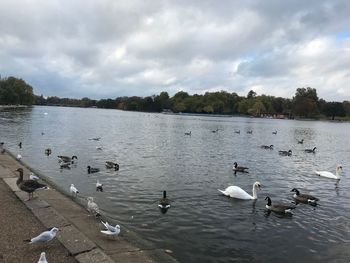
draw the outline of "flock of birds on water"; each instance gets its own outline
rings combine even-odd
[[[291,215],[297,204],[302,203],[316,206],[319,198],[308,194],[302,193],[296,188],[291,189],[295,203],[273,203],[270,197],[266,196],[265,200],[267,201],[266,207],[267,211],[287,215]],[[29,180],[23,180],[23,169],[18,167],[19,176],[17,180],[17,186],[23,191],[28,193],[28,201],[32,199],[35,191],[41,189],[49,189],[47,185],[37,182],[40,178],[31,173],[29,175]],[[235,185],[230,185],[224,190],[217,189],[219,192],[228,197],[243,200],[256,200],[258,195],[257,193],[260,189],[262,185],[259,181],[253,183],[252,192],[252,196],[240,187]],[[53,227],[32,238],[25,241],[30,244],[37,243],[47,243],[55,237],[59,229],[55,227]],[[78,158],[75,154],[71,157],[67,156],[58,155],[58,162],[61,169],[70,169],[71,165],[77,162]],[[315,171],[315,175],[339,181],[343,165],[337,164],[335,174],[328,171]],[[101,221],[105,229],[100,231],[103,234],[114,237],[119,235],[120,231],[120,225],[112,226],[107,222]],[[94,201],[93,197],[87,197],[87,210],[98,219],[101,215],[98,205]],[[163,191],[163,197],[159,200],[158,206],[164,214],[170,207],[170,201],[166,195],[166,191]],[[234,172],[247,173],[250,168],[243,166],[239,166],[237,162],[234,162],[232,169]],[[106,161],[105,165],[107,169],[119,170],[119,164],[112,161]],[[74,184],[71,184],[69,188],[72,197],[77,197],[80,192]],[[101,172],[99,168],[87,166],[87,173],[89,174]],[[278,154],[282,156],[292,156],[292,150],[279,150]],[[103,192],[103,184],[97,180],[96,185],[96,191]],[[45,252],[42,252],[38,263],[43,263],[47,262]],[[261,145],[260,149],[270,150],[274,150],[274,145]],[[5,154],[4,142],[0,142],[0,153]],[[316,147],[309,149],[303,149],[307,153],[316,153]],[[52,150],[47,147],[44,154],[48,156],[52,154]],[[99,141],[101,137],[89,138],[89,140]],[[192,136],[192,131],[183,133],[186,136]],[[299,145],[304,143],[304,139],[296,141]],[[220,129],[210,131],[213,133],[218,133]],[[22,156],[18,154],[16,159],[21,160]],[[248,130],[246,134],[252,134],[253,130]],[[102,150],[102,146],[97,146],[96,150]],[[240,134],[240,130],[235,130],[233,133]],[[17,147],[22,148],[22,142],[20,142]],[[277,135],[277,131],[273,131],[272,134]]]

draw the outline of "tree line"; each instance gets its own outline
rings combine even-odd
[[[258,95],[252,90],[245,96],[239,96],[236,92],[230,93],[225,91],[215,92],[207,92],[203,95],[195,94],[190,96],[187,92],[181,91],[178,92],[171,98],[168,93],[164,91],[157,95],[142,97],[135,96],[127,97],[118,97],[114,99],[107,99],[95,100],[85,97],[81,99],[61,98],[55,96],[47,97],[34,95],[32,87],[27,84],[22,80],[11,77],[4,79],[0,79],[0,104],[14,104],[59,106],[92,107],[124,110],[131,111],[158,112],[164,111],[178,113],[209,114],[236,115],[247,115],[259,117],[274,116],[285,118],[321,118],[350,117],[350,101],[336,102],[328,102],[323,99],[319,99],[315,88],[297,88],[295,95],[292,99],[265,95]]]

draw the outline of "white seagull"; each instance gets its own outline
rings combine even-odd
[[[21,160],[22,158],[22,157],[19,153],[16,158],[17,160]]]
[[[59,230],[58,228],[54,227],[50,230],[46,231],[43,232],[39,235],[35,237],[24,241],[28,242],[29,244],[38,243],[45,243],[51,241],[56,235]]]
[[[75,198],[79,192],[78,189],[73,185],[75,184],[71,184],[70,189],[70,193],[73,195],[75,195]]]
[[[121,226],[117,225],[115,227],[111,225],[106,221],[106,222],[101,221],[101,223],[105,226],[106,230],[107,231],[114,232],[118,232],[114,235],[118,235],[120,232],[120,227]]]
[[[37,176],[32,172],[30,172],[29,177],[30,180],[39,180],[39,177]]]
[[[48,263],[46,259],[46,253],[44,252],[42,252],[40,256],[39,261],[36,263]]]
[[[103,192],[103,184],[98,181],[100,180],[97,180],[96,185],[96,191],[100,191]]]

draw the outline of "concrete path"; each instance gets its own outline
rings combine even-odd
[[[26,239],[36,233],[40,233],[47,228],[55,226],[60,229],[56,239],[50,243],[52,253],[54,260],[48,260],[48,262],[75,262],[74,259],[79,262],[84,263],[90,262],[109,263],[116,262],[133,263],[162,262],[178,262],[166,253],[163,249],[153,247],[152,245],[139,239],[136,235],[122,226],[122,230],[120,235],[114,239],[102,235],[100,231],[103,227],[101,223],[93,216],[89,216],[85,208],[81,206],[68,197],[56,190],[54,185],[51,182],[49,190],[40,190],[35,194],[36,198],[30,201],[23,201],[27,199],[27,194],[18,189],[16,182],[18,176],[14,171],[21,166],[24,170],[25,180],[30,171],[24,164],[20,163],[7,153],[0,155],[0,187],[1,194],[5,193],[13,202],[8,201],[4,202],[0,194],[1,207],[7,207],[6,210],[11,210],[13,205],[17,207],[19,211],[11,216],[0,213],[0,223],[5,222],[0,225],[2,232],[3,225],[14,225],[17,227],[10,230],[6,236],[18,236],[18,240]],[[5,253],[3,257],[8,257],[15,249],[19,249],[23,247],[23,243],[19,242],[7,242],[13,249],[7,249],[2,237],[0,243],[0,251],[3,251],[3,245]],[[18,227],[22,221],[26,222],[28,231],[22,234]],[[27,246],[26,253],[32,253],[40,255],[37,250]],[[23,258],[24,262],[37,262],[27,258]],[[64,261],[58,261],[59,257],[64,257],[66,254]],[[23,261],[11,260],[3,262],[21,262]],[[41,249],[40,245],[35,245],[39,250]],[[72,256],[68,257],[67,249]],[[3,192],[2,188],[8,190]],[[0,253],[0,263],[1,261],[1,252]],[[27,213],[22,216],[21,213]],[[62,246],[66,247],[66,251]],[[49,255],[47,259],[51,259]]]

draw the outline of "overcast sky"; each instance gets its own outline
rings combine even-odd
[[[94,99],[123,96],[147,96],[167,91],[170,96],[181,90],[194,94],[223,90],[245,96],[251,89],[258,93],[291,98],[295,93],[296,88],[309,86],[317,89],[319,97],[328,100],[350,100],[350,1],[295,0],[227,1],[188,0],[184,1],[162,0],[72,0],[0,0],[0,73],[2,77],[13,76],[22,78],[34,87],[34,92],[39,95],[81,98],[86,96]]]

